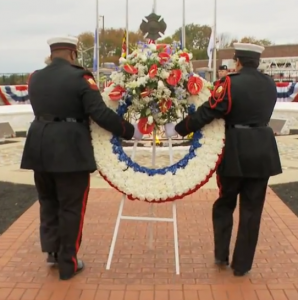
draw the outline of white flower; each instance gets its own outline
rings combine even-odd
[[[162,89],[166,87],[165,86],[163,82],[164,81],[159,80],[158,83],[158,89]]]
[[[128,61],[123,57],[121,57],[119,60],[119,64],[124,64]]]
[[[137,80],[137,85],[140,86],[145,86],[147,82],[147,77],[143,76],[145,77],[139,77]]]
[[[180,57],[178,62],[181,66],[182,65],[186,63],[186,58],[184,57]]]
[[[156,45],[154,44],[150,44],[148,45],[150,50],[152,51],[156,51]]]
[[[139,58],[143,61],[141,62],[146,62],[147,60],[147,56],[143,54],[139,56],[141,57]]]
[[[163,79],[167,79],[169,76],[169,72],[163,69],[162,69],[160,73],[160,77]]]
[[[126,87],[130,89],[134,89],[138,87],[139,86],[137,81],[133,81],[128,83],[127,82]]]
[[[150,125],[153,124],[153,118],[154,117],[150,116],[149,115],[147,123]]]

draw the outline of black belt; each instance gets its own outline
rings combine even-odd
[[[51,116],[37,116],[36,115],[35,120],[43,122],[66,122],[79,123],[83,123],[87,122],[87,120],[82,118],[63,118]]]
[[[257,128],[266,127],[269,125],[265,124],[251,124],[247,125],[235,124],[226,124],[226,129],[232,129],[230,128],[240,129]]]

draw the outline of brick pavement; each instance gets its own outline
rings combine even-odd
[[[38,233],[38,203],[33,206],[0,237],[0,300],[287,300],[298,300],[298,219],[272,191],[268,191],[268,198],[263,216],[261,233],[253,270],[246,278],[234,278],[229,270],[223,271],[213,266],[213,251],[211,215],[211,206],[217,195],[216,190],[202,190],[178,203],[178,217],[181,269],[181,275],[176,277],[174,265],[173,233],[171,224],[159,223],[153,225],[154,237],[154,248],[150,251],[147,246],[148,232],[148,224],[143,222],[123,221],[119,234],[111,270],[104,270],[121,195],[111,189],[91,190],[87,211],[83,241],[80,255],[86,263],[86,270],[75,278],[68,282],[58,282],[57,271],[47,267],[44,262],[45,257],[40,252]],[[138,202],[126,202],[125,214],[138,215],[147,215],[150,205]],[[171,204],[155,205],[157,216],[167,217],[171,215]]]

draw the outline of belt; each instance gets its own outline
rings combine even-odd
[[[233,128],[238,129],[242,129],[257,128],[265,127],[269,126],[266,124],[251,124],[247,125],[235,124],[226,124],[226,129],[230,129]]]
[[[51,116],[37,116],[36,115],[35,120],[43,122],[62,122],[83,123],[87,122],[87,120],[82,118],[63,118]]]

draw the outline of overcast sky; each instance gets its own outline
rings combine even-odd
[[[48,38],[63,35],[76,35],[87,30],[94,32],[96,15],[95,10],[95,0],[1,0],[0,7],[0,73],[29,72],[44,66],[44,59],[49,53],[46,42]],[[298,43],[298,20],[296,11],[298,5],[297,0],[251,0],[247,1],[239,0],[218,0],[218,31],[228,33],[233,37],[252,36],[259,38],[267,38],[278,44]],[[186,0],[186,23],[195,23],[213,25],[213,0]],[[99,0],[100,14],[105,16],[105,27],[125,27],[125,0]],[[166,34],[170,36],[182,23],[182,0],[173,1],[165,0],[157,0],[157,13],[163,16],[168,26]],[[129,26],[131,30],[137,30],[143,17],[149,14],[152,10],[153,0],[129,0]]]

